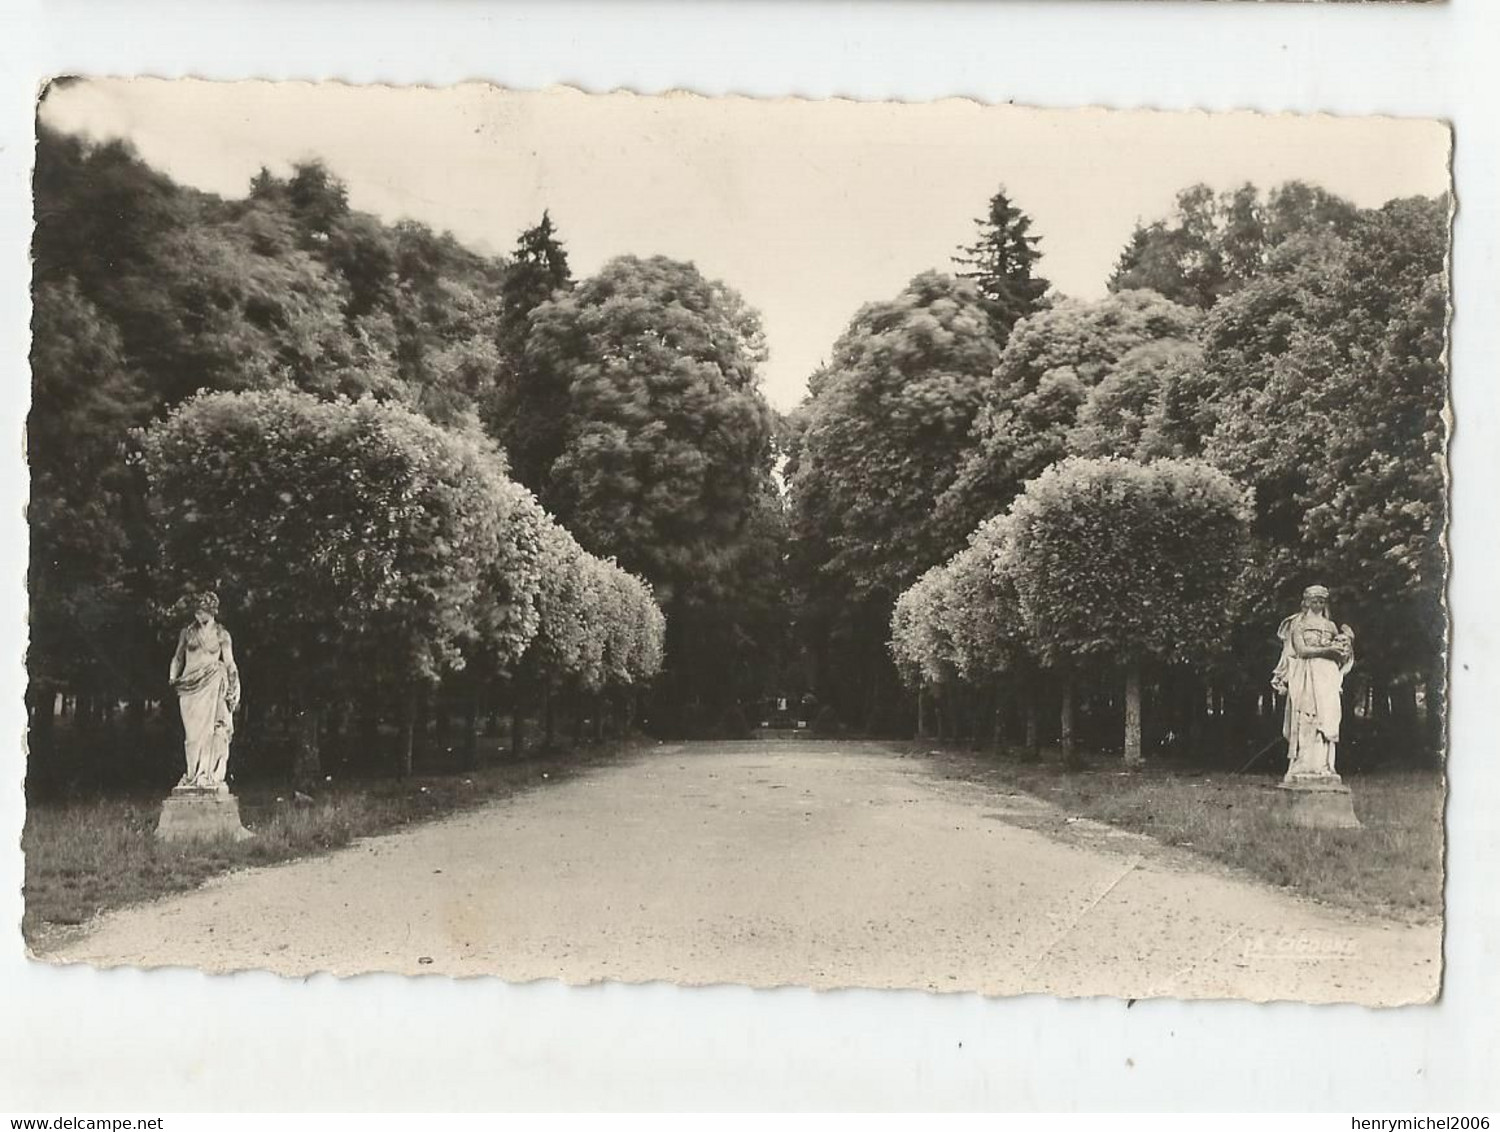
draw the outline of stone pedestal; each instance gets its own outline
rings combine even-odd
[[[237,800],[225,785],[215,789],[186,786],[176,787],[164,801],[156,832],[156,838],[166,841],[202,840],[221,838],[244,840],[254,836],[241,825]]]
[[[1277,788],[1283,798],[1286,818],[1289,824],[1306,828],[1352,829],[1362,828],[1353,809],[1351,792],[1337,774],[1325,775],[1298,775],[1282,782]]]

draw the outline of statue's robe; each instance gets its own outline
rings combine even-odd
[[[228,631],[215,624],[208,632],[187,630],[179,650],[172,683],[178,695],[184,730],[186,772],[179,785],[216,788],[225,782],[229,749],[233,734],[233,716],[228,702],[237,689],[238,673],[232,662],[224,658],[232,656]]]
[[[1352,657],[1341,662],[1321,657],[1298,656],[1293,634],[1301,633],[1305,647],[1329,648],[1340,631],[1328,618],[1303,611],[1284,620],[1277,632],[1284,646],[1272,682],[1286,691],[1283,733],[1288,743],[1289,764],[1286,777],[1288,781],[1301,777],[1335,775],[1335,758],[1342,717],[1341,699],[1343,678],[1352,665]]]

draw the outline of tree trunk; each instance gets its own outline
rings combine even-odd
[[[1127,662],[1125,674],[1125,686],[1124,761],[1129,768],[1143,765],[1141,715],[1141,661],[1137,658],[1132,658]]]
[[[479,680],[472,680],[465,700],[464,727],[461,744],[461,760],[463,769],[471,770],[478,766],[478,748],[481,688]]]
[[[996,677],[993,687],[991,745],[992,751],[997,755],[1003,750],[1006,730],[1005,723],[1005,715],[1008,707],[1007,684],[1002,678]]]
[[[95,699],[92,694],[82,693],[76,697],[76,705],[74,715],[75,728],[81,733],[89,733],[96,729]]]
[[[510,748],[509,753],[512,759],[524,756],[526,743],[524,718],[520,705],[516,704],[512,709],[510,719]]]
[[[1022,698],[1023,728],[1022,761],[1035,762],[1040,760],[1040,720],[1039,699],[1041,688],[1037,672],[1028,661],[1020,670],[1020,694]]]
[[[523,710],[523,701],[518,689],[512,685],[511,693],[510,716],[510,749],[509,754],[512,760],[519,758],[524,754],[525,746],[525,728]]]
[[[862,731],[867,736],[876,732],[880,707],[881,692],[880,685],[880,661],[873,662],[866,656],[860,660],[861,677],[863,684],[861,690],[865,699],[863,713]]]
[[[400,723],[397,747],[397,777],[403,779],[408,778],[413,774],[414,761],[415,725],[418,712],[418,697],[415,688],[410,688],[404,693],[400,715]]]
[[[1205,704],[1206,695],[1203,683],[1190,674],[1186,679],[1186,737],[1190,755],[1196,756],[1203,746],[1206,709]]]
[[[544,684],[542,693],[543,701],[542,707],[544,732],[543,749],[550,752],[554,747],[555,739],[555,713],[553,687],[550,681]]]
[[[1060,715],[1060,746],[1064,765],[1069,768],[1077,768],[1080,764],[1077,752],[1074,731],[1075,699],[1075,681],[1071,675],[1065,675],[1063,681]]]
[[[1445,690],[1446,674],[1439,670],[1428,674],[1425,684],[1425,736],[1429,757],[1438,762],[1443,760],[1446,734]],[[50,696],[46,711],[51,712]]]
[[[433,733],[439,747],[447,747],[452,730],[452,688],[441,686],[432,693],[431,713],[433,720]]]
[[[1237,688],[1226,696],[1226,706],[1231,733],[1237,741],[1260,734],[1254,712],[1254,704],[1253,693],[1243,688]]]
[[[412,751],[411,761],[413,765],[416,758],[425,758],[427,754],[429,725],[431,717],[431,706],[429,692],[424,688],[419,688],[412,691],[411,734],[409,745]],[[409,766],[408,773],[412,773]]]
[[[1180,737],[1185,735],[1186,726],[1184,686],[1187,682],[1185,673],[1175,667],[1168,666],[1162,668],[1153,690],[1151,715],[1159,721],[1157,730],[1161,733],[1156,737],[1165,743],[1169,736]]]
[[[1392,700],[1393,712],[1397,720],[1405,727],[1414,728],[1417,714],[1415,691],[1415,684],[1408,682],[1400,685],[1393,689]]]
[[[356,736],[354,742],[356,748],[353,761],[358,765],[369,767],[375,765],[379,759],[380,737],[379,730],[380,718],[373,703],[366,701],[360,705],[359,716],[354,730]]]
[[[577,747],[582,745],[584,720],[583,709],[586,701],[582,692],[576,690],[569,698],[569,727],[572,745]]]
[[[917,722],[916,739],[925,740],[928,736],[927,697],[925,683],[919,683],[917,699]]]
[[[143,743],[146,735],[147,704],[145,700],[140,698],[132,698],[128,703],[126,711],[126,725],[127,733],[134,744],[139,745]],[[48,707],[50,711],[50,701]]]
[[[49,753],[53,750],[55,694],[50,687],[34,684],[28,691],[27,697],[30,708],[29,750],[34,754]]]
[[[320,727],[320,748],[338,763],[347,760],[349,716],[350,712],[348,702],[344,700],[334,705],[325,711]]]
[[[300,699],[292,707],[293,757],[292,777],[294,788],[310,793],[323,782],[320,745],[321,741],[321,710]]]

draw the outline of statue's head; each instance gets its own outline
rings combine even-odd
[[[1324,586],[1315,584],[1307,587],[1304,591],[1302,597],[1302,607],[1304,611],[1326,615],[1328,610],[1329,598],[1329,590]]]
[[[220,606],[219,598],[213,590],[189,595],[186,602],[188,608],[197,623],[201,625],[218,618]]]

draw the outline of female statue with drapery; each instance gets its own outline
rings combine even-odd
[[[1277,630],[1283,652],[1272,677],[1273,689],[1286,696],[1283,732],[1288,744],[1289,764],[1285,782],[1337,779],[1335,759],[1342,717],[1342,680],[1353,664],[1353,632],[1347,625],[1337,626],[1329,617],[1328,588],[1315,584],[1304,591],[1301,611],[1285,619]]]
[[[194,621],[181,631],[169,671],[171,685],[178,694],[185,738],[186,771],[177,787],[227,790],[226,777],[229,748],[233,735],[233,713],[240,702],[241,690],[230,634],[217,620],[220,605],[216,595],[210,592],[192,596],[188,602]]]

